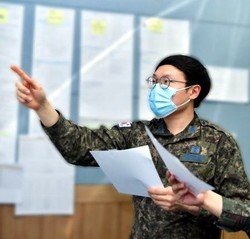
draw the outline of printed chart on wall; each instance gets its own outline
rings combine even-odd
[[[15,163],[16,136],[17,132],[18,108],[18,104],[15,95],[15,83],[18,79],[14,73],[10,69],[10,65],[14,64],[21,65],[21,49],[22,43],[23,21],[23,14],[24,10],[23,6],[19,5],[6,4],[0,3],[0,66],[1,64],[0,73],[1,77],[0,78],[0,94],[1,98],[0,105],[0,163],[6,162],[7,163]]]
[[[140,22],[140,40],[141,38],[140,47],[140,87],[139,110],[139,119],[151,119],[153,115],[150,110],[148,104],[148,99],[149,89],[146,83],[146,78],[153,74],[154,69],[158,62],[163,58],[169,55],[174,54],[189,54],[190,30],[190,22],[185,20],[180,20],[166,19],[154,17],[141,17]]]
[[[34,44],[32,64],[32,77],[37,80],[38,80],[45,90],[48,97],[55,107],[63,112],[65,116],[69,116],[70,95],[71,87],[71,76],[72,64],[73,46],[74,24],[74,17],[75,13],[73,9],[55,8],[40,6],[36,6],[34,30]],[[33,112],[30,112],[30,118],[29,133],[33,134],[37,134],[41,133],[41,128],[36,116]]]
[[[23,169],[23,176],[22,199],[16,206],[15,211],[16,215],[30,215],[34,214],[38,215],[57,214],[72,214],[74,207],[74,166],[67,163],[65,161],[59,153],[47,138],[46,136],[32,135],[34,136],[26,135],[20,136],[19,156],[19,162]]]
[[[224,102],[243,103],[249,103],[249,95],[248,91],[249,87],[249,70],[242,68],[235,68],[212,66],[208,66],[208,70],[212,80],[212,86],[211,90],[205,100],[212,101]]]
[[[91,125],[101,123],[105,124],[116,123],[125,120],[130,120],[132,116],[132,84],[133,48],[133,16],[124,14],[105,13],[101,12],[87,11],[82,11],[81,28],[81,53],[80,102],[79,108],[80,116],[80,123]]]

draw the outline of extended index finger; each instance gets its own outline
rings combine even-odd
[[[11,68],[18,76],[19,74],[19,77],[26,81],[28,81],[30,84],[32,81],[32,80],[21,68],[16,65],[11,65],[10,69]]]

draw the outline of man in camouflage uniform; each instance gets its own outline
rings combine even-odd
[[[65,159],[70,163],[83,166],[99,166],[91,155],[89,150],[127,149],[145,145],[149,145],[154,164],[165,187],[161,190],[149,191],[152,198],[148,197],[133,196],[134,210],[134,223],[131,235],[131,239],[213,239],[220,238],[220,229],[216,225],[217,218],[207,211],[196,206],[185,205],[180,203],[166,177],[166,168],[144,129],[146,124],[158,141],[170,152],[180,159],[187,168],[202,180],[214,186],[216,192],[229,199],[245,200],[249,203],[250,195],[247,178],[239,149],[233,137],[217,126],[199,118],[193,109],[199,106],[210,90],[210,78],[204,66],[196,59],[188,56],[176,55],[163,59],[156,68],[153,76],[148,78],[148,82],[151,86],[149,99],[150,107],[157,117],[148,122],[140,121],[117,125],[109,129],[103,126],[98,129],[92,130],[86,127],[79,126],[64,118],[62,114],[55,110],[48,101],[41,86],[24,73],[20,68],[13,65],[12,69],[22,78],[22,82],[17,82],[17,99],[27,107],[35,110],[41,121],[45,131]],[[160,204],[164,200],[164,205]]]

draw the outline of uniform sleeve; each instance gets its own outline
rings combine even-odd
[[[223,210],[221,215],[218,221],[218,226],[228,231],[236,231],[241,230],[245,231],[250,237],[250,208],[249,201],[245,200],[240,201],[238,200],[229,199],[224,197],[223,200]]]
[[[218,225],[228,230],[235,231],[246,229],[247,220],[249,224],[249,219],[246,218],[250,216],[250,192],[249,181],[246,173],[244,168],[244,164],[241,155],[238,145],[232,137],[227,135],[223,135],[218,146],[217,153],[217,161],[215,177],[215,184],[216,192],[223,196],[223,212],[221,216],[218,221]]]
[[[98,166],[96,162],[92,156],[89,151],[92,150],[122,149],[128,148],[127,142],[130,132],[130,130],[120,130],[119,127],[113,127],[112,129],[108,129],[102,125],[99,129],[93,130],[86,127],[82,127],[76,124],[69,120],[65,119],[63,115],[59,112],[59,119],[56,124],[52,126],[47,128],[42,126],[45,132],[66,161],[72,164],[86,166]]]
[[[246,199],[250,200],[250,196],[249,183],[248,178],[244,168],[244,164],[242,158],[238,145],[232,137],[224,134],[221,138],[217,150],[215,170],[214,183],[215,188],[218,193],[230,199],[236,199],[240,201]]]

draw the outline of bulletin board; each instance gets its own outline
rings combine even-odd
[[[5,58],[0,58],[5,68],[2,74],[6,74],[6,79],[11,78],[7,69],[10,62],[20,64],[26,72],[43,84],[55,106],[67,117],[80,124],[86,124],[91,127],[95,127],[102,123],[108,126],[125,120],[148,119],[152,116],[148,110],[146,101],[147,93],[144,79],[153,72],[154,67],[161,58],[173,53],[189,54],[198,58],[207,66],[216,84],[216,88],[197,111],[200,117],[210,120],[233,134],[240,146],[248,175],[250,175],[250,162],[248,158],[250,151],[248,136],[250,129],[249,80],[250,60],[250,24],[250,2],[246,0],[234,0],[229,2],[225,0],[206,1],[188,0],[184,1],[156,0],[121,1],[109,0],[98,1],[94,0],[81,1],[77,0],[68,1],[56,0],[10,0],[0,2],[0,23],[4,24],[8,16],[4,9],[4,3],[16,7],[20,15],[15,15],[20,21],[16,22],[17,36],[22,39],[14,39],[19,45],[15,46],[15,50],[7,63]],[[12,102],[10,106],[12,110],[8,114],[17,115],[16,121],[7,129],[13,129],[5,132],[0,130],[0,141],[9,143],[11,148],[15,142],[15,151],[11,157],[17,162],[20,148],[19,135],[40,135],[41,131],[39,122],[35,116],[23,107]],[[82,184],[108,183],[109,182],[99,168],[83,167],[76,166],[75,183]],[[10,116],[1,112],[5,119],[4,124]],[[6,86],[5,92],[11,93],[11,89]],[[0,46],[1,55],[6,53]],[[9,142],[16,133],[15,141]],[[19,57],[15,58],[15,51]],[[113,98],[118,101],[109,100]],[[5,137],[9,133],[10,137]]]

